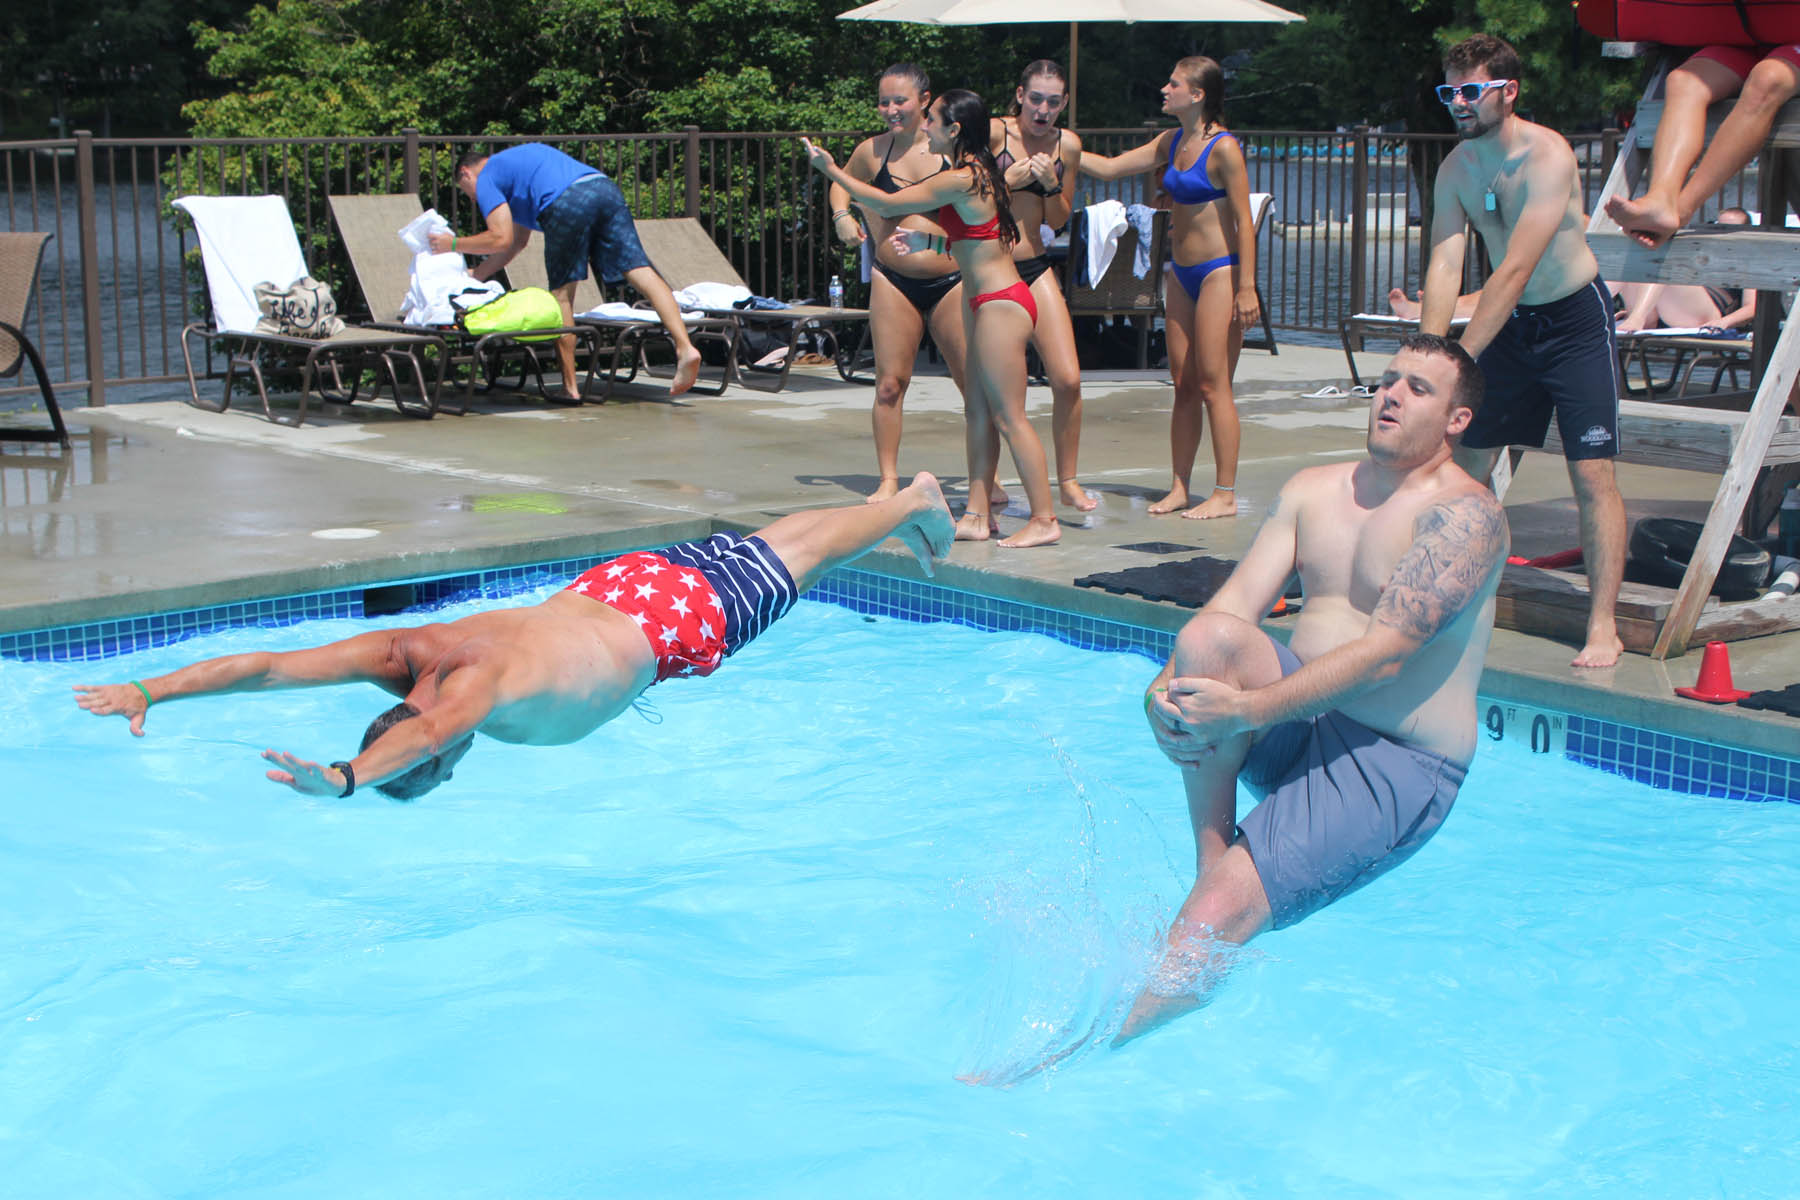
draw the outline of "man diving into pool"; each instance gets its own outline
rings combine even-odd
[[[479,732],[506,742],[549,746],[577,741],[620,714],[650,684],[680,675],[706,675],[786,612],[820,577],[892,536],[907,544],[926,571],[949,552],[955,528],[936,479],[922,472],[893,498],[879,503],[790,514],[750,537],[720,532],[709,540],[626,554],[586,571],[574,584],[534,606],[478,613],[451,622],[367,633],[309,650],[239,654],[203,661],[162,676],[122,684],[76,687],[78,705],[97,715],[122,714],[139,737],[150,705],[186,696],[370,682],[404,699],[370,723],[357,756],[327,766],[270,749],[268,778],[303,794],[348,797],[359,787],[373,786],[393,799],[413,800],[446,779]]]
[[[1146,712],[1158,746],[1180,767],[1197,847],[1197,879],[1171,926],[1163,955],[1114,1040],[1117,1045],[1200,1006],[1229,967],[1233,950],[1266,929],[1291,925],[1402,862],[1432,835],[1447,815],[1474,751],[1477,725],[1475,695],[1493,625],[1494,600],[1509,541],[1502,507],[1491,493],[1454,463],[1451,445],[1481,407],[1483,376],[1464,349],[1440,336],[1406,337],[1371,398],[1365,461],[1307,468],[1288,481],[1240,565],[1177,638],[1173,656],[1145,693]],[[1287,646],[1272,640],[1258,625],[1297,570],[1306,599]],[[1235,818],[1238,779],[1264,798],[1240,823]]]

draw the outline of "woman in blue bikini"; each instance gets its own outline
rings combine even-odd
[[[1148,510],[1157,514],[1179,511],[1188,519],[1235,516],[1239,426],[1231,385],[1245,329],[1259,321],[1260,307],[1255,288],[1255,246],[1246,165],[1240,145],[1222,124],[1223,74],[1217,62],[1197,55],[1178,61],[1162,91],[1163,111],[1179,120],[1180,128],[1165,131],[1147,143],[1113,158],[1084,152],[1078,169],[1103,181],[1123,178],[1164,166],[1160,183],[1172,200],[1170,286],[1166,288],[1166,330],[1169,362],[1175,387],[1171,426],[1173,481],[1168,494]],[[1216,478],[1210,495],[1194,504],[1189,481],[1205,424],[1210,419]]]

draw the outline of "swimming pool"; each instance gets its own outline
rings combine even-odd
[[[1112,1011],[1147,962],[1159,927],[1189,883],[1190,841],[1176,779],[1143,734],[1136,698],[1152,667],[1141,655],[1089,653],[1042,637],[888,620],[808,601],[716,677],[655,688],[653,721],[627,716],[576,747],[478,746],[448,785],[417,805],[303,800],[260,779],[264,744],[324,757],[343,752],[385,700],[371,688],[190,701],[155,710],[144,741],[73,707],[70,683],[159,671],[204,654],[341,637],[366,623],[337,621],[215,635],[98,664],[0,664],[0,770],[13,782],[0,831],[0,1074],[0,1176],[23,1195],[935,1195],[1002,1194],[1455,1195],[1782,1194],[1798,1168],[1790,998],[1800,986],[1800,806],[1678,796],[1487,741],[1452,819],[1405,868],[1297,927],[1264,939],[1210,1007],[1117,1053],[1098,1048],[1011,1090],[965,1087],[956,1074],[1007,1068]]]

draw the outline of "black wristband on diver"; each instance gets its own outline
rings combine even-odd
[[[356,781],[354,772],[350,763],[346,761],[341,761],[329,764],[332,768],[340,771],[345,776],[345,786],[343,791],[339,794],[339,798],[347,798],[353,795],[356,788]]]

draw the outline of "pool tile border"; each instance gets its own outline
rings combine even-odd
[[[615,556],[617,552],[383,584],[381,588],[352,588],[212,606],[0,635],[0,659],[35,661],[91,661],[166,645],[227,627],[287,625],[310,620],[364,617],[366,593],[404,585],[413,589],[405,611],[419,612],[475,598],[503,598],[565,580]],[[1086,650],[1137,653],[1160,663],[1171,652],[1175,635],[1166,631],[847,566],[830,574],[808,596],[869,615],[921,622],[950,621],[989,631],[1038,632]],[[1567,759],[1678,793],[1759,801],[1800,802],[1800,760],[1706,742],[1589,716],[1569,714],[1564,754]]]

